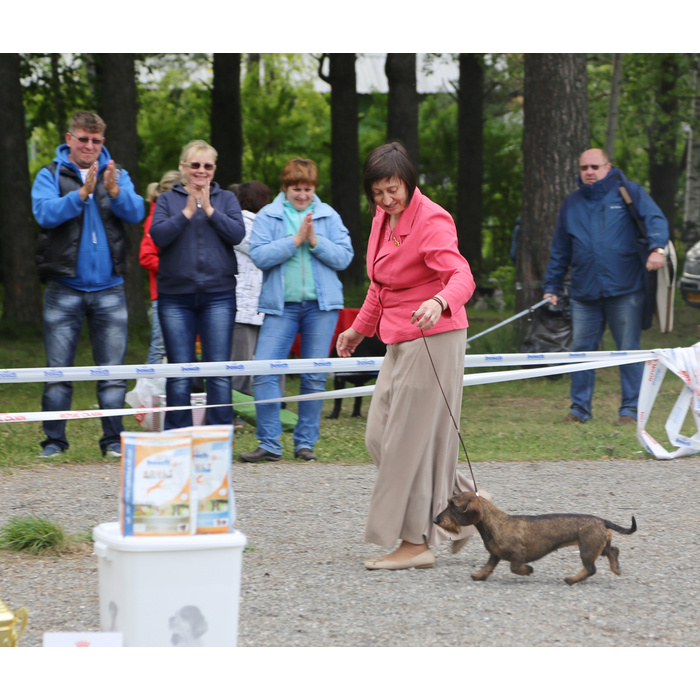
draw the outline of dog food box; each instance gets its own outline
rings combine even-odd
[[[233,427],[229,425],[209,425],[176,429],[168,432],[176,434],[188,434],[192,442],[193,500],[196,504],[196,534],[232,533],[235,520],[235,497],[232,489],[231,470],[233,443]]]
[[[122,481],[120,511],[122,536],[172,536],[193,535],[196,531],[196,505],[193,501],[192,439],[188,434],[169,432],[164,433],[122,432]]]

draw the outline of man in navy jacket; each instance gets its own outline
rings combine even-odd
[[[640,185],[626,180],[621,172],[610,164],[607,154],[599,149],[589,149],[580,156],[578,190],[567,197],[561,208],[551,246],[551,253],[543,287],[544,295],[555,306],[567,272],[570,268],[569,290],[573,325],[572,352],[597,351],[607,322],[619,350],[640,350],[644,293],[644,270],[658,270],[665,265],[664,249],[669,237],[667,221],[660,209]],[[565,421],[586,422],[592,418],[592,400],[595,378],[594,370],[571,372],[571,407]],[[638,398],[643,370],[641,362],[620,366],[621,400],[617,425],[636,422]],[[647,226],[648,248],[640,254],[635,223],[619,191],[623,183],[631,196],[639,216]]]
[[[46,282],[43,313],[43,331],[49,368],[73,366],[84,317],[88,323],[95,364],[101,366],[124,364],[127,342],[127,311],[123,275],[126,269],[126,249],[127,237],[124,224],[136,224],[144,218],[143,198],[136,194],[128,173],[115,164],[104,145],[105,122],[97,115],[84,110],[74,113],[64,143],[57,148],[55,160],[38,172],[32,188],[33,214],[41,227],[37,255],[37,264],[41,279]],[[61,370],[47,372],[47,376],[59,378],[45,384],[42,400],[42,411],[69,411],[71,406],[72,383],[60,380]],[[97,384],[97,398],[101,409],[123,408],[127,380],[109,378],[109,369],[100,369]],[[50,420],[43,423],[46,438],[42,443],[41,457],[54,457],[68,448],[64,420]],[[103,455],[114,457],[121,456],[120,437],[123,419],[117,416],[102,418],[103,435],[99,441]]]

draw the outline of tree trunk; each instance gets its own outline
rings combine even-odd
[[[0,255],[4,288],[3,321],[37,326],[41,325],[41,291],[35,263],[36,245],[36,226],[32,215],[27,144],[24,121],[25,117],[20,79],[20,54],[4,53],[0,55],[0,94],[4,97],[0,102],[0,158],[6,166],[0,169]]]
[[[106,123],[106,145],[114,160],[127,170],[134,184],[135,190],[139,192],[137,116],[138,112],[135,73],[134,54],[101,54],[98,66],[101,82],[101,116]],[[147,297],[145,283],[146,273],[139,263],[138,254],[143,231],[141,223],[134,225],[125,225],[128,237],[127,268],[125,278],[129,323],[131,327],[139,326],[147,323]]]
[[[676,158],[676,149],[679,103],[677,93],[677,85],[680,75],[677,54],[661,54],[658,58],[659,62],[656,86],[656,101],[662,114],[655,117],[648,132],[649,150],[649,171],[650,195],[661,209],[668,221],[670,238],[674,239],[675,199],[680,171],[680,166]]]
[[[622,76],[623,54],[614,54],[613,61],[613,72],[611,82],[611,87],[605,150],[611,162],[614,163],[614,153],[619,114],[619,106],[622,82]]]
[[[53,93],[54,105],[56,120],[56,125],[58,128],[58,133],[62,136],[68,131],[69,125],[66,112],[65,99],[64,101],[59,66],[59,54],[53,53],[50,54],[51,76],[51,89]]]
[[[241,54],[214,53],[213,58],[213,82],[211,116],[211,134],[212,144],[218,153],[216,180],[223,189],[232,184],[241,182],[242,174],[243,135],[242,128],[240,86]]]
[[[415,166],[418,170],[419,161],[418,108],[419,104],[416,79],[416,54],[410,53],[388,53],[386,58],[385,71],[389,84],[387,126],[387,142],[398,141],[403,144]]]
[[[484,71],[482,57],[478,54],[459,54],[460,78],[458,96],[458,167],[457,222],[460,251],[469,262],[475,274],[482,273],[482,223],[483,145],[483,113]]]
[[[356,85],[355,54],[345,53],[331,54],[329,56],[329,66],[328,81],[331,86],[331,189],[332,205],[338,212],[349,231],[355,254],[350,266],[342,273],[343,278],[352,284],[360,284],[365,278],[365,240],[361,226],[361,209],[358,120],[358,99]]]
[[[693,73],[693,87],[692,105],[693,115],[688,146],[687,167],[684,215],[682,235],[682,242],[686,251],[700,239],[700,58],[696,53],[693,57],[694,68]]]
[[[575,190],[579,155],[588,148],[590,140],[586,64],[586,54],[525,54],[523,157],[523,203],[516,264],[516,306],[519,311],[542,299],[542,286],[550,252],[550,245],[560,207],[565,197]]]

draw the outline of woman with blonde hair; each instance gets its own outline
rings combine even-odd
[[[205,141],[195,140],[187,144],[182,152],[180,166],[183,181],[158,197],[151,230],[153,241],[159,247],[158,296],[159,315],[169,363],[189,363],[195,361],[196,337],[200,337],[203,361],[230,361],[231,343],[236,311],[236,280],[237,264],[233,247],[243,239],[245,232],[240,206],[234,193],[223,189],[213,180],[216,169],[217,151]],[[231,377],[207,377],[207,405],[228,404],[205,411],[207,424],[232,424]],[[166,397],[168,406],[190,406],[191,378],[167,378]],[[165,412],[165,429],[192,426],[192,410]]]

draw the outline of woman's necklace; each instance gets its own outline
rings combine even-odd
[[[396,221],[392,222],[392,216],[387,220],[386,229],[387,229],[386,238],[387,241],[391,240],[398,248],[401,244],[400,242],[393,234],[393,230],[398,222],[398,217]]]

